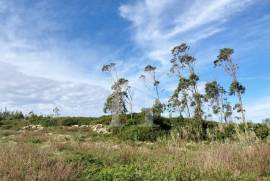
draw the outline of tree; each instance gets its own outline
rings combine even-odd
[[[229,116],[226,110],[229,110],[228,104],[225,105],[226,93],[223,87],[219,85],[216,81],[214,81],[206,83],[205,88],[205,95],[204,97],[207,102],[210,102],[211,107],[212,105],[212,110],[214,114],[220,114],[220,119],[222,122],[223,118],[226,123],[227,121],[227,117]]]
[[[130,111],[131,121],[133,118],[133,101],[134,91],[131,86],[127,86],[126,93],[127,91],[127,97],[126,101],[128,105],[129,103]]]
[[[181,118],[183,117],[183,113],[188,117],[190,118],[190,112],[187,97],[188,99],[188,95],[186,94],[181,95],[182,97],[183,98],[179,98],[179,94],[173,94],[170,98],[168,102],[167,108],[169,111],[170,112],[177,112],[175,111],[179,112],[179,117]]]
[[[53,110],[54,116],[59,116],[60,114],[60,109],[57,107],[56,106]]]
[[[103,71],[101,72],[109,73],[111,77],[112,85],[111,90],[112,88],[112,92],[111,95],[108,96],[104,105],[103,111],[106,113],[110,112],[110,113],[116,117],[116,119],[115,120],[113,116],[112,119],[111,125],[113,125],[114,126],[119,124],[119,122],[118,118],[119,114],[127,112],[127,110],[125,104],[124,98],[126,95],[127,94],[123,91],[122,90],[122,85],[126,84],[127,81],[124,79],[120,79],[118,78],[118,74],[116,68],[116,64],[115,63],[111,63],[103,66],[101,70]]]
[[[160,98],[159,87],[160,81],[156,79],[156,67],[151,65],[147,65],[146,67],[145,65],[144,72],[147,74],[146,75],[142,75],[141,74],[140,78],[143,79],[147,87],[147,83],[150,84],[150,87],[153,87],[155,91],[155,101],[153,105],[153,111],[155,115],[155,116],[159,117],[163,111],[164,107],[165,106],[161,103]],[[147,76],[145,76],[148,75],[149,80],[148,78],[147,80]]]
[[[178,76],[179,80],[178,86],[174,93],[175,94],[182,94],[183,101],[179,101],[179,103],[184,103],[187,111],[188,109],[188,113],[189,111],[188,95],[192,95],[192,99],[190,103],[190,105],[195,107],[194,110],[194,116],[200,120],[202,119],[202,113],[203,115],[202,106],[202,95],[199,93],[197,85],[199,78],[197,74],[195,72],[194,66],[196,59],[187,53],[189,49],[188,45],[184,43],[183,43],[179,45],[174,47],[172,51],[173,58],[171,60],[172,67],[170,68],[171,73],[175,74]],[[183,74],[185,70],[188,72],[188,78],[185,78]]]
[[[128,96],[126,89],[128,82],[129,81],[123,78],[119,78],[112,86],[111,88],[112,90],[112,94],[107,97],[104,107],[104,111],[105,113],[109,112],[118,114],[122,114],[127,112],[126,104],[126,100]]]
[[[186,78],[181,77],[179,81],[178,85],[172,96],[170,97],[168,105],[169,110],[173,111],[179,111],[180,115],[178,116],[182,117],[183,116],[182,114],[183,112],[187,115],[186,116],[190,118],[191,116],[190,109],[189,105],[191,101],[190,102],[190,97],[188,93],[187,94],[188,88],[188,82]]]
[[[160,83],[156,78],[156,67],[151,65],[147,65],[144,69],[144,72],[148,74],[150,78],[150,84],[152,84],[155,90],[156,95],[156,99],[160,100],[159,94],[159,90],[158,87]],[[145,75],[141,75],[141,79],[142,77],[145,81],[146,76]]]
[[[115,63],[111,63],[109,64],[103,65],[101,71],[102,69],[102,72],[110,73],[111,75],[112,81],[113,83],[117,81],[118,77],[118,74],[115,66],[117,65]]]
[[[237,75],[238,65],[234,63],[232,59],[232,55],[234,52],[234,50],[230,48],[225,48],[221,49],[217,58],[214,62],[215,67],[219,66],[223,68],[226,73],[232,78],[232,82],[230,86],[229,96],[230,95],[237,95],[238,99],[238,103],[234,106],[234,110],[235,108],[237,112],[241,112],[241,117],[243,122],[246,122],[245,117],[245,111],[243,106],[242,95],[243,94],[245,93],[245,88],[238,80]]]
[[[122,92],[123,93],[119,93],[113,92],[112,94],[108,96],[104,104],[104,108],[103,109],[104,113],[106,113],[110,112],[112,114],[123,114],[127,112],[127,110],[126,105],[124,100],[126,96],[126,94]]]

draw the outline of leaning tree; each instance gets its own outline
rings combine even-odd
[[[178,101],[185,104],[186,110],[189,110],[187,97],[188,95],[192,95],[192,99],[190,103],[190,106],[196,107],[194,109],[194,117],[200,120],[202,119],[203,112],[202,109],[202,95],[199,93],[198,88],[198,84],[199,76],[195,73],[195,69],[194,68],[196,59],[192,56],[187,53],[188,49],[189,51],[189,46],[185,43],[183,43],[177,46],[176,46],[172,49],[172,53],[173,57],[171,61],[172,66],[170,71],[178,76],[179,81],[178,86],[174,93],[175,94],[182,94],[183,101]],[[188,78],[185,78],[183,74],[186,70],[188,73]]]
[[[237,72],[238,68],[239,68],[237,64],[234,63],[232,59],[232,55],[234,52],[234,50],[230,48],[224,48],[222,49],[221,49],[217,58],[214,62],[215,67],[219,66],[223,68],[226,73],[231,77],[232,81],[230,87],[229,94],[232,95],[236,95],[238,98],[238,102],[234,107],[234,108],[236,111],[241,113],[242,120],[245,124],[246,121],[245,116],[245,111],[243,106],[242,95],[243,94],[245,93],[245,87],[238,81]]]

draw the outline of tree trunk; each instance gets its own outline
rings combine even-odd
[[[238,90],[237,94],[239,101],[239,103],[241,107],[241,115],[243,123],[246,123],[244,110],[243,105],[242,98],[240,93]]]
[[[132,104],[130,104],[130,110],[131,114],[130,112],[131,116],[131,121],[133,119],[133,115]]]

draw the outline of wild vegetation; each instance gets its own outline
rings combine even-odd
[[[111,116],[103,116],[98,118],[58,117],[30,115],[25,117],[19,113],[6,113],[1,115],[0,128],[0,180],[265,180],[270,179],[270,149],[269,124],[267,120],[263,123],[247,123],[247,130],[244,124],[224,123],[205,121],[201,123],[194,119],[167,118],[161,117],[154,119],[154,127],[142,126],[144,119],[144,113],[133,113],[132,121],[130,115],[120,115],[121,127],[110,128],[110,134],[97,133],[92,129],[83,125],[94,125],[101,124],[109,126],[111,121]],[[42,129],[22,129],[28,125],[41,125]]]
[[[211,80],[205,84],[205,93],[201,93],[198,87],[199,77],[195,69],[196,59],[188,53],[189,49],[188,45],[182,44],[172,50],[171,68],[169,72],[177,78],[176,88],[166,102],[162,102],[160,82],[157,72],[158,67],[151,65],[146,65],[140,78],[153,92],[154,101],[152,107],[145,107],[138,113],[133,111],[134,90],[129,81],[118,74],[115,63],[111,63],[102,67],[102,71],[111,77],[111,93],[106,100],[104,106],[104,112],[109,114],[99,117],[68,117],[60,116],[60,110],[57,106],[53,110],[53,116],[37,115],[32,112],[25,114],[21,112],[11,112],[7,110],[0,112],[0,180],[114,180],[118,181],[135,180],[175,180],[179,181],[186,180],[270,180],[270,120],[266,119],[260,123],[247,122],[242,97],[246,87],[240,84],[237,74],[238,67],[232,60],[233,50],[228,48],[221,49],[213,65],[222,67],[231,78],[231,86],[227,89],[216,80]],[[232,105],[230,96],[237,95],[236,105]],[[216,115],[217,121],[209,121],[209,114]],[[166,117],[161,113],[174,113],[175,117]],[[240,118],[241,122],[236,122],[235,118]]]

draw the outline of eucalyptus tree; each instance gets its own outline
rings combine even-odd
[[[185,43],[183,43],[177,46],[176,46],[172,49],[172,53],[173,57],[171,60],[172,67],[171,67],[170,71],[178,76],[179,81],[178,86],[175,92],[176,93],[182,93],[182,94],[186,100],[184,101],[186,109],[189,110],[189,108],[187,102],[187,95],[191,94],[192,95],[192,99],[190,105],[195,107],[194,110],[194,116],[199,119],[202,119],[203,112],[202,109],[202,95],[199,93],[198,88],[198,83],[199,77],[195,72],[194,66],[195,64],[196,59],[192,56],[187,53],[188,49],[189,51],[189,46]],[[188,78],[184,78],[184,72],[188,72]]]
[[[54,117],[55,116],[59,116],[60,114],[60,109],[57,107],[53,108]]]
[[[243,94],[245,93],[245,88],[238,80],[237,73],[239,66],[233,62],[232,57],[233,52],[234,54],[234,50],[230,48],[225,48],[221,49],[217,58],[214,62],[215,67],[219,66],[223,68],[226,73],[231,77],[232,81],[231,85],[230,86],[229,95],[236,95],[238,98],[238,102],[234,107],[235,110],[236,108],[236,111],[241,113],[241,117],[243,122],[246,122],[245,117],[245,111],[243,106],[242,95]]]
[[[226,97],[224,100],[223,106],[224,112],[224,117],[227,122],[230,120],[233,113],[233,109],[230,103],[230,101],[229,103]]]
[[[123,113],[127,112],[126,105],[127,104],[128,104],[130,109],[131,121],[133,117],[133,101],[134,91],[130,85],[128,80],[123,78],[119,78],[115,84],[112,87],[113,92],[118,93],[119,95],[121,108],[126,111],[122,111]]]
[[[206,83],[205,88],[205,95],[204,97],[207,102],[209,102],[212,107],[212,110],[214,114],[220,114],[220,119],[222,122],[223,118],[226,123],[227,121],[227,115],[225,110],[227,110],[227,104],[225,105],[226,93],[226,92],[223,87],[219,85],[216,81],[214,81]]]
[[[127,86],[126,90],[127,94],[126,101],[129,106],[130,110],[131,121],[133,118],[133,101],[134,91],[131,86]]]
[[[106,113],[110,111],[111,112],[115,112],[118,114],[122,114],[127,112],[126,104],[126,100],[128,96],[126,89],[128,82],[129,81],[123,78],[120,78],[112,85],[111,90],[112,88],[112,93],[106,100],[104,107],[104,112]]]
[[[153,87],[155,91],[155,101],[153,107],[153,111],[156,116],[161,116],[159,115],[163,112],[164,106],[161,102],[160,99],[160,95],[159,86],[160,82],[156,77],[156,67],[151,65],[146,65],[144,69],[145,74],[140,76],[141,80],[142,78],[146,84],[146,86],[150,85],[150,87]]]
[[[180,95],[177,91],[174,91],[173,95],[170,98],[167,105],[167,110],[170,112],[179,112],[179,117],[183,117],[183,113],[185,113],[187,117],[190,117],[190,112],[188,102],[188,94],[184,94]],[[179,97],[182,96],[181,98]]]
[[[101,70],[103,71],[101,72],[109,73],[111,75],[111,79],[114,84],[116,82],[118,78],[118,74],[116,69],[116,65],[115,63],[111,63],[109,64],[103,65]]]
[[[119,126],[120,124],[119,119],[119,115],[127,112],[126,104],[126,100],[128,95],[126,91],[127,83],[128,85],[128,80],[127,80],[123,78],[118,78],[118,75],[115,63],[112,63],[105,65],[101,68],[102,72],[109,73],[111,77],[112,83],[111,90],[112,88],[112,93],[108,96],[104,105],[103,111],[106,113],[110,112],[112,116],[111,126]]]

